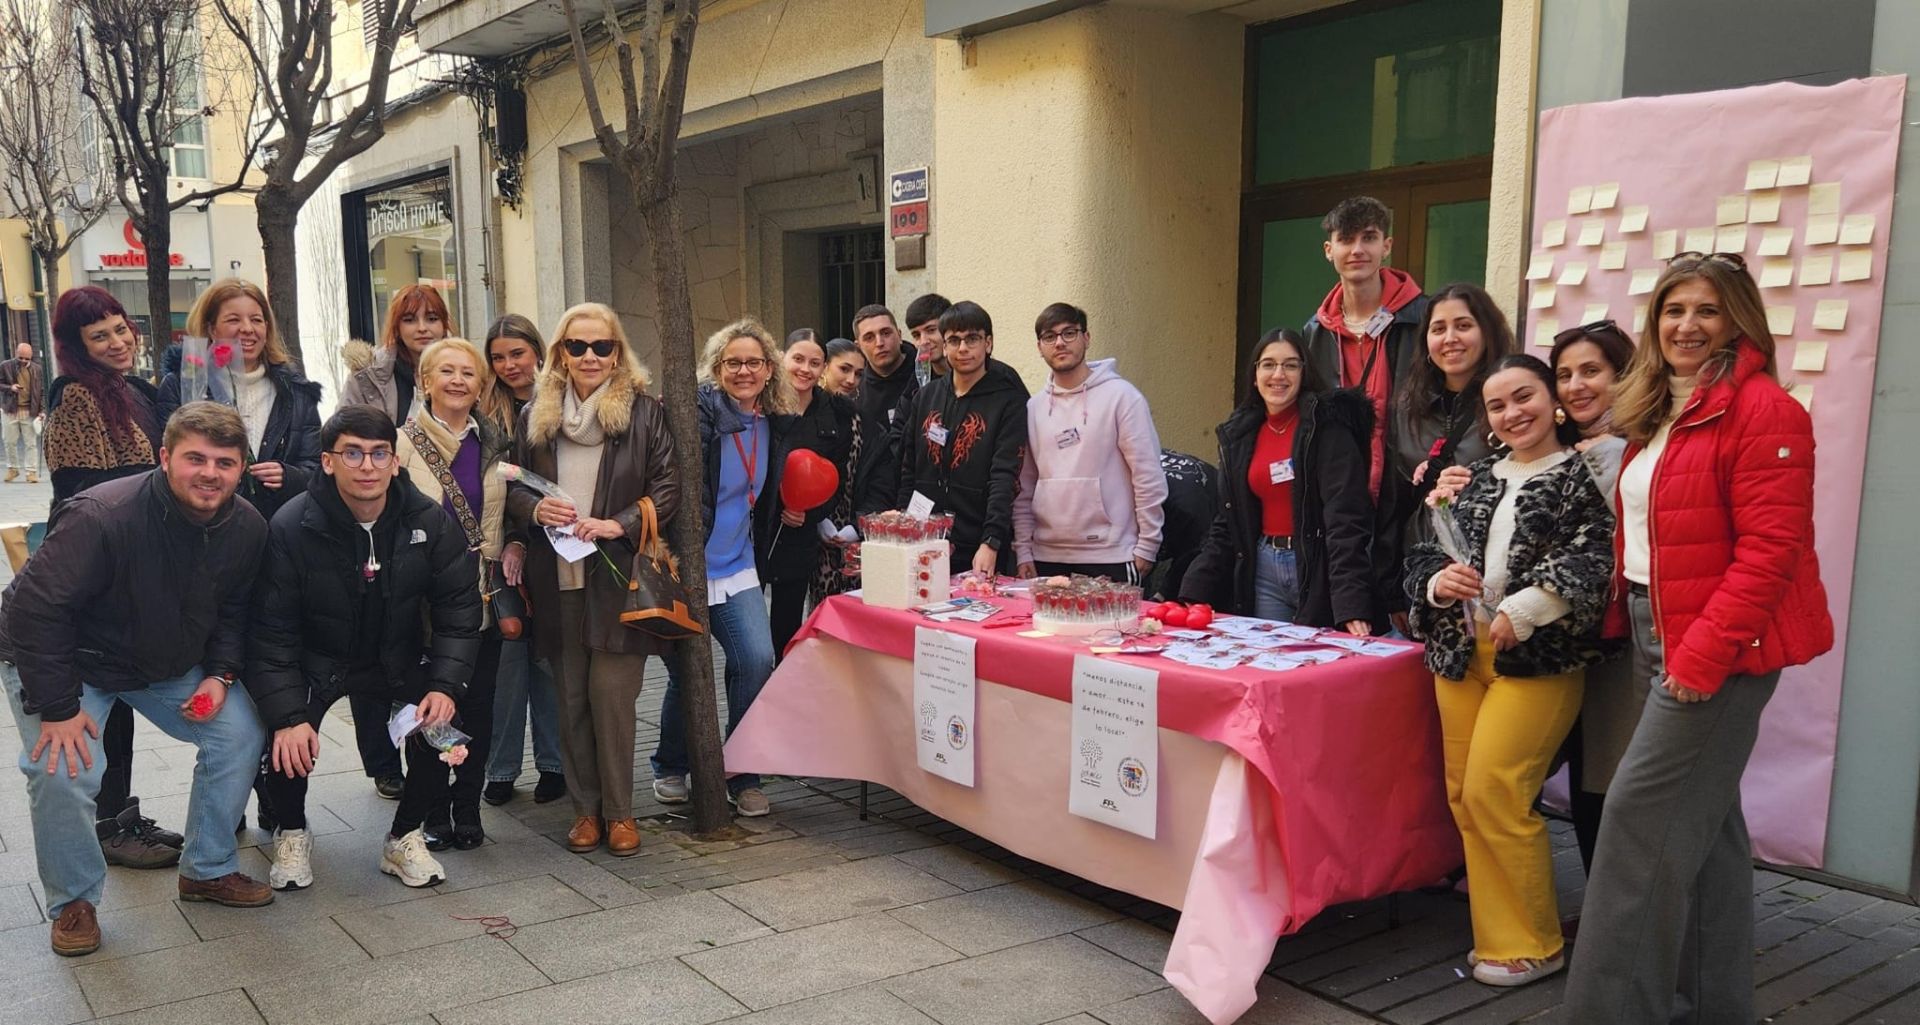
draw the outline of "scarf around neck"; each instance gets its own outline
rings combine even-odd
[[[599,407],[607,391],[608,382],[604,382],[592,391],[585,400],[581,400],[570,383],[565,387],[561,431],[570,441],[583,446],[597,446],[603,442],[604,434],[599,415]]]

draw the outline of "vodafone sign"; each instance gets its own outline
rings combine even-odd
[[[99,271],[144,270],[157,255],[151,253],[129,218],[106,219],[91,228],[83,235],[81,247],[85,269]],[[207,217],[203,212],[175,212],[171,220],[172,248],[166,255],[166,264],[173,269],[207,269],[210,265],[207,235]]]

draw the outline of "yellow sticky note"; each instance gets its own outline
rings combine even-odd
[[[1627,234],[1642,232],[1647,226],[1649,214],[1649,207],[1645,205],[1632,205],[1624,208],[1619,228],[1620,233]]]
[[[1849,282],[1869,279],[1872,274],[1872,252],[1867,249],[1856,249],[1842,252],[1838,262],[1838,281]]]
[[[1683,247],[1684,251],[1704,253],[1713,251],[1715,231],[1712,227],[1688,228],[1685,233]]]
[[[1796,307],[1789,305],[1784,306],[1767,306],[1765,309],[1769,331],[1776,336],[1790,335],[1794,329],[1796,318]]]
[[[1631,332],[1637,332],[1643,330],[1647,323],[1649,307],[1645,304],[1639,304],[1635,306],[1631,326]]]
[[[1556,299],[1555,288],[1552,284],[1535,285],[1528,308],[1535,309],[1545,309],[1552,308],[1555,304]]]
[[[1828,252],[1816,255],[1808,255],[1801,261],[1800,282],[1802,286],[1828,285],[1832,280],[1833,268],[1833,257]]]
[[[1611,209],[1616,205],[1620,187],[1617,181],[1594,186],[1591,195],[1590,210],[1597,211]]]
[[[1747,227],[1744,223],[1721,227],[1716,230],[1714,248],[1716,252],[1729,253],[1744,253],[1747,243]]]
[[[1678,239],[1679,233],[1677,229],[1659,231],[1653,232],[1653,249],[1652,256],[1656,259],[1671,259],[1678,251]]]
[[[1725,225],[1745,222],[1747,213],[1748,199],[1744,193],[1719,196],[1716,207],[1716,225]]]
[[[1651,293],[1661,272],[1655,268],[1637,268],[1632,271],[1628,291],[1628,295],[1639,295]]]
[[[1581,321],[1582,324],[1591,324],[1606,319],[1608,315],[1608,305],[1604,303],[1589,303],[1584,308]]]
[[[1825,369],[1828,347],[1828,343],[1823,341],[1800,341],[1795,344],[1791,370],[1803,372],[1819,372]]]
[[[1761,256],[1786,256],[1791,246],[1794,229],[1790,227],[1771,227],[1763,230],[1757,253]]]
[[[1814,184],[1809,187],[1807,213],[1810,217],[1820,215],[1837,215],[1840,211],[1841,183],[1836,182]]]
[[[1842,220],[1837,241],[1843,245],[1865,245],[1871,243],[1875,224],[1875,216],[1870,214],[1855,214],[1845,216]]]
[[[1587,272],[1587,263],[1579,261],[1571,261],[1563,265],[1558,281],[1558,285],[1569,286],[1577,286],[1582,284],[1585,280]]]
[[[1598,245],[1602,242],[1604,235],[1605,222],[1603,218],[1590,218],[1582,220],[1577,244],[1581,246],[1593,246]]]
[[[1769,189],[1775,187],[1780,167],[1779,160],[1763,159],[1749,162],[1745,186],[1746,190]]]
[[[1763,288],[1790,287],[1793,281],[1794,265],[1792,259],[1778,258],[1769,258],[1764,261],[1759,279],[1759,286]]]
[[[1550,277],[1555,259],[1550,251],[1537,251],[1532,254],[1526,276],[1527,280],[1540,280]]]
[[[1839,219],[1836,214],[1812,215],[1807,220],[1804,238],[1804,242],[1809,245],[1831,244],[1837,241],[1839,230]]]
[[[1624,269],[1627,255],[1627,244],[1623,242],[1612,242],[1603,245],[1600,253],[1599,264],[1600,269],[1607,270],[1617,270]]]
[[[1819,330],[1840,331],[1845,329],[1849,308],[1849,300],[1821,300],[1816,302],[1812,320],[1813,327]]]
[[[1565,243],[1567,223],[1563,218],[1546,221],[1542,229],[1542,246],[1550,248],[1559,246]]]
[[[1750,194],[1747,215],[1748,223],[1773,223],[1779,220],[1781,196],[1777,190],[1766,190]]]
[[[1813,161],[1810,155],[1782,159],[1776,181],[1777,186],[1791,186],[1806,185],[1810,182]]]
[[[1592,206],[1592,201],[1594,190],[1592,186],[1580,186],[1570,189],[1567,207],[1568,215],[1588,213]]]
[[[1814,398],[1814,385],[1810,382],[1799,382],[1788,388],[1790,396],[1800,403],[1806,411],[1811,412]]]
[[[1553,345],[1555,336],[1559,331],[1559,321],[1554,318],[1544,318],[1536,321],[1533,338],[1534,347],[1549,348]]]

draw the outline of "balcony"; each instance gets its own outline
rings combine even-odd
[[[567,21],[557,0],[421,0],[413,18],[420,47],[427,51],[476,57],[496,57],[516,53],[567,36]],[[596,0],[584,0],[594,16],[600,8]],[[618,0],[617,6],[624,9],[637,5],[635,0]]]

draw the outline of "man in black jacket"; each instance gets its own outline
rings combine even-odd
[[[134,708],[173,737],[199,748],[178,885],[180,899],[252,908],[272,901],[268,887],[240,873],[233,826],[242,814],[265,736],[247,689],[232,687],[241,672],[252,585],[262,557],[267,525],[250,505],[233,497],[245,464],[246,428],[232,407],[197,401],[182,407],[166,424],[159,468],[89,488],[56,508],[45,542],[0,599],[0,672],[23,744],[38,868],[54,923],[51,946],[58,955],[79,956],[99,948],[100,934],[95,914],[107,868],[94,827],[95,799],[104,769],[98,727],[116,699]]]
[[[322,473],[276,514],[268,532],[266,563],[255,590],[255,614],[247,646],[248,684],[273,740],[264,784],[279,825],[269,883],[278,890],[311,886],[311,835],[304,820],[307,781],[319,752],[317,723],[343,694],[365,694],[414,706],[423,731],[451,723],[478,654],[482,615],[473,557],[456,522],[398,472],[396,426],[381,408],[349,405],[334,414],[321,429]],[[379,868],[412,888],[445,880],[445,871],[427,849],[422,827],[433,811],[448,806],[448,766],[419,730],[404,739],[409,769]]]
[[[1027,434],[1025,409],[1030,393],[1014,369],[993,359],[992,318],[976,303],[962,300],[940,317],[940,332],[951,373],[931,380],[916,396],[901,441],[901,471],[895,506],[907,508],[915,491],[932,500],[936,512],[953,514],[951,571],[1012,574],[1013,507]]]
[[[861,372],[856,404],[862,417],[870,421],[895,426],[898,415],[920,386],[915,365],[916,351],[913,345],[902,340],[899,328],[892,312],[883,305],[867,305],[856,311],[853,321],[854,338],[866,359],[866,366]]]

